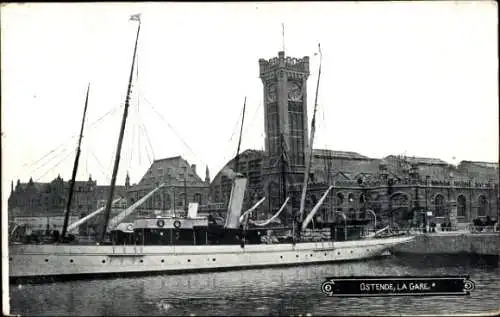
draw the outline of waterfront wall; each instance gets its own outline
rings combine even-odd
[[[452,254],[465,253],[485,255],[500,255],[500,232],[492,232],[490,233],[432,233],[417,235],[415,240],[410,243],[398,246],[393,250],[397,253],[438,254]]]

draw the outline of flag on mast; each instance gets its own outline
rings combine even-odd
[[[131,15],[130,18],[131,21],[138,21],[140,22],[141,13],[136,13],[138,14]]]
[[[282,41],[283,53],[285,50],[285,33],[284,28],[284,24],[282,21]]]

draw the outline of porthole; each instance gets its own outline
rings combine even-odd
[[[350,252],[352,255],[353,251],[353,250],[351,250]]]
[[[191,262],[190,258],[189,260],[188,258],[187,262]]]
[[[107,262],[104,260],[102,260],[103,265],[105,263]]]
[[[73,259],[70,259],[69,262],[72,263],[74,262]]]
[[[340,255],[340,252],[336,253],[339,255]]]
[[[280,259],[283,259],[283,256],[280,256]]]
[[[310,254],[310,257],[314,256],[312,255],[314,254]]]
[[[211,260],[215,262],[217,260],[214,258]]]
[[[143,260],[141,258],[140,263],[143,263]]]
[[[46,259],[45,258],[45,262],[48,262],[50,260]]]
[[[161,263],[164,263],[164,259],[163,260],[162,258]]]
[[[12,261],[13,260],[12,257],[9,257],[9,261]]]
[[[299,256],[297,253],[296,257],[298,258]]]
[[[327,253],[324,253],[324,256],[327,256]]]

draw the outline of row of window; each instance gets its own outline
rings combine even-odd
[[[169,195],[165,195],[163,199],[161,196],[154,196],[142,204],[143,208],[160,208],[164,209],[171,208],[171,201]],[[202,203],[202,194],[196,193],[192,196],[192,200],[188,197],[187,203],[195,202],[201,205]],[[176,206],[181,207],[179,206],[184,206],[185,202],[185,196],[183,192],[175,197],[176,202]],[[132,203],[136,201],[136,199],[132,199]]]

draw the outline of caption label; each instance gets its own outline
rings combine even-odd
[[[410,276],[396,277],[371,277],[367,276],[359,277],[330,277],[322,284],[321,289],[324,294],[335,297],[357,297],[380,296],[431,296],[435,295],[448,296],[467,296],[475,287],[474,283],[467,274],[459,276],[439,276],[417,277]]]

